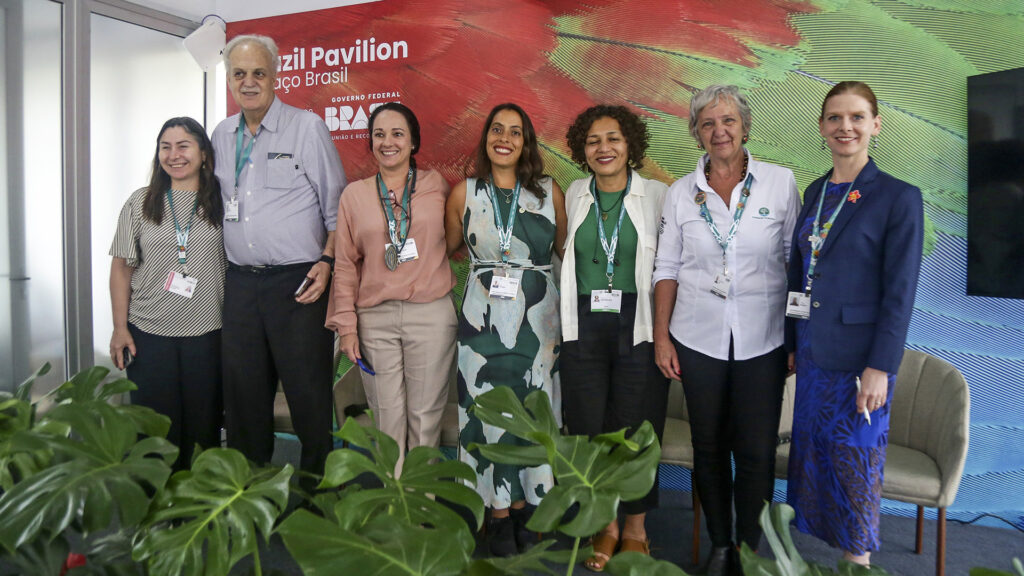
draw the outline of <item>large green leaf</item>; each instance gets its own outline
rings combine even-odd
[[[29,403],[31,402],[31,391],[36,379],[50,372],[51,366],[49,362],[45,362],[37,371],[27,377],[17,388],[14,396],[19,399]]]
[[[135,562],[131,559],[132,542],[137,526],[133,526],[128,529],[119,530],[97,538],[90,542],[85,565],[68,571],[67,576],[146,576],[145,566]]]
[[[626,438],[624,431],[600,435],[592,439],[581,436],[563,436],[558,427],[547,395],[539,390],[530,393],[522,404],[511,388],[499,387],[477,397],[472,410],[485,423],[499,427],[520,438],[533,442],[539,446],[525,448],[498,444],[471,444],[468,448],[495,462],[529,465],[550,464],[557,484],[543,499],[528,524],[530,529],[542,532],[557,530],[576,537],[587,537],[597,532],[615,518],[620,500],[635,500],[646,494],[652,487],[660,455],[660,446],[651,424],[645,421],[631,437]],[[577,515],[567,524],[559,524],[567,511],[577,502],[581,506]]]
[[[239,560],[257,551],[257,530],[265,540],[270,536],[274,523],[287,504],[292,468],[254,470],[242,454],[234,449],[216,448],[201,452],[195,459],[191,470],[177,472],[154,503],[155,511],[148,520],[149,528],[133,551],[133,560],[146,563],[152,575],[215,575],[226,574]]]
[[[38,445],[34,448],[27,447],[22,443],[13,442],[15,435],[25,433],[32,428],[33,407],[24,400],[9,396],[0,400],[0,490],[5,492],[11,490],[16,483],[34,474],[49,465],[53,453],[44,445]]]
[[[483,501],[479,495],[462,481],[471,482],[475,480],[475,474],[471,467],[461,462],[446,460],[438,449],[423,446],[414,448],[406,456],[400,476],[394,474],[399,452],[397,442],[373,427],[362,427],[353,419],[348,419],[337,435],[355,446],[367,451],[369,456],[351,449],[340,449],[328,454],[322,488],[332,488],[348,482],[365,473],[373,474],[381,483],[381,487],[354,491],[338,502],[333,512],[346,529],[356,529],[381,513],[400,517],[408,525],[426,524],[445,530],[469,532],[469,527],[460,516],[436,497],[464,507],[474,515],[477,528],[483,521]]]
[[[358,533],[302,510],[297,510],[282,523],[278,530],[287,548],[306,576],[350,574],[358,567],[358,574],[425,576],[454,576],[460,574],[470,562],[473,538],[464,530],[453,532],[405,524],[400,518],[383,515],[376,517],[361,528]]]
[[[53,394],[59,406],[47,414],[47,418],[60,420],[65,412],[58,409],[69,406],[85,407],[89,405],[99,404],[110,405],[112,400],[119,399],[123,394],[137,389],[136,385],[124,378],[115,379],[108,382],[103,382],[110,371],[106,368],[97,366],[82,371],[56,389]],[[141,435],[165,437],[170,426],[170,419],[146,407],[134,405],[114,404],[113,409],[130,420]]]
[[[136,428],[127,418],[104,402],[59,405],[46,417],[67,424],[75,433],[71,435],[59,435],[37,430],[15,434],[11,439],[11,451],[51,450],[54,455],[54,464],[20,482],[0,497],[0,541],[9,551],[19,547],[45,532],[52,538],[76,521],[85,534],[107,528],[116,509],[122,525],[131,525],[140,521],[148,508],[151,494],[163,486],[170,472],[169,463],[176,457],[177,449],[163,438],[147,438],[137,442]]]
[[[542,573],[554,575],[558,574],[550,568],[549,563],[564,564],[568,563],[571,550],[549,550],[555,544],[555,540],[547,540],[539,543],[523,553],[502,558],[487,558],[475,560],[464,572],[464,576],[518,576],[524,574],[533,574]]]
[[[44,446],[34,449],[17,448],[10,442],[14,435],[32,429],[35,422],[35,408],[31,404],[31,394],[34,383],[37,378],[49,372],[50,364],[45,362],[38,370],[23,381],[17,388],[15,394],[0,391],[0,491],[9,491],[14,484],[48,466],[52,458],[52,453]],[[62,432],[67,433],[65,425]],[[60,429],[52,432],[61,433]]]
[[[793,508],[785,504],[766,504],[760,515],[760,522],[766,540],[774,553],[774,559],[760,557],[744,543],[741,548],[740,555],[744,573],[750,576],[825,576],[838,574],[842,576],[885,576],[889,573],[876,566],[866,567],[845,561],[840,561],[838,571],[816,564],[806,562],[800,555],[793,542],[790,531],[790,524],[795,515]]]
[[[70,551],[70,546],[64,536],[59,536],[49,542],[39,539],[28,543],[18,548],[15,552],[4,557],[5,563],[9,563],[17,568],[16,574],[31,576],[51,576],[60,573]]]
[[[1024,565],[1019,558],[1015,558],[1012,560],[1015,573],[980,567],[972,568],[969,573],[970,576],[1024,576]]]

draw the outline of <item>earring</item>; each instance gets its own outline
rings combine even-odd
[[[697,147],[698,150],[703,150],[704,148],[702,144],[703,143],[698,143],[696,147]]]
[[[827,149],[826,142],[825,138],[822,138],[821,149],[823,151]]]
[[[745,135],[742,139],[742,143],[747,143],[749,139],[749,137]]]
[[[879,145],[880,136],[877,135],[871,138],[872,141],[871,144],[872,149],[878,149]]]

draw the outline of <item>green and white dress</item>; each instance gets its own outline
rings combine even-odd
[[[484,424],[467,411],[477,396],[499,386],[511,387],[521,400],[536,389],[544,390],[551,399],[554,414],[561,424],[561,405],[558,372],[558,357],[561,338],[558,294],[551,270],[552,253],[555,234],[555,213],[551,195],[552,182],[548,177],[541,181],[547,196],[543,200],[524,188],[521,192],[511,242],[508,275],[520,279],[520,289],[515,300],[488,297],[494,269],[501,268],[501,250],[487,181],[469,178],[467,184],[463,221],[464,237],[471,256],[471,269],[467,282],[458,331],[458,389],[459,395],[460,459],[473,467],[477,474],[477,490],[488,507],[503,509],[519,499],[536,505],[553,486],[553,476],[549,466],[523,467],[494,463],[465,449],[471,443],[530,444],[498,428]],[[496,195],[503,223],[508,221],[511,193],[499,190]]]

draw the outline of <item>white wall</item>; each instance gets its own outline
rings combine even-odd
[[[379,0],[292,0],[288,2],[277,0],[132,0],[134,3],[198,22],[207,14],[217,14],[229,22],[274,16],[291,13],[297,13]]]

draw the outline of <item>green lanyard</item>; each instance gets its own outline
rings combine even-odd
[[[594,199],[595,216],[601,245],[607,259],[605,275],[608,281],[608,291],[612,290],[614,274],[614,262],[623,218],[626,212],[625,207],[625,198],[628,194],[631,186],[631,171],[627,171],[627,181],[619,211],[617,222],[610,241],[607,238],[600,212],[598,194],[596,187],[596,178],[592,177],[590,183],[590,191]]]
[[[235,157],[235,192],[237,197],[238,181],[241,173],[246,163],[251,163],[250,157],[255,142],[261,130],[262,126],[258,128],[256,133],[243,150],[244,130],[245,130],[244,115],[240,113],[239,125],[237,131]]]
[[[812,235],[808,237],[811,247],[811,255],[806,276],[807,280],[804,293],[810,294],[812,285],[814,270],[818,261],[821,249],[833,224],[837,218],[856,181],[851,182],[839,203],[822,229],[820,225],[821,216],[828,183],[828,177],[823,183],[812,230]]]
[[[410,213],[411,201],[410,183],[413,179],[414,171],[410,168],[403,191],[402,204],[402,211],[405,216],[397,222],[390,205],[387,188],[379,172],[376,178],[380,200],[387,223],[389,238],[400,255],[408,238],[408,233],[411,217]]]
[[[197,192],[189,218],[185,228],[182,230],[176,218],[172,193],[169,188],[166,193],[175,229],[177,242],[178,260],[181,265],[186,276],[189,274],[186,266],[187,254],[187,245],[193,218],[197,211],[198,201],[198,192]]]
[[[726,264],[726,252],[729,245],[734,238],[736,234],[740,220],[745,209],[746,203],[750,195],[753,175],[749,170],[741,192],[741,197],[734,211],[732,224],[729,231],[728,237],[723,238],[712,218],[709,210],[706,204],[706,198],[705,193],[698,188],[694,201],[699,205],[700,213],[706,222],[716,242],[721,248],[723,253],[722,255],[723,271],[727,277],[729,274]]]
[[[488,181],[488,188],[490,197],[494,211],[494,216],[499,238],[499,248],[502,262],[507,264],[510,258],[512,237],[516,216],[521,187],[517,178],[514,189],[509,212],[508,225],[505,227],[500,211],[500,204],[497,198],[495,185],[493,179],[493,175]]]

